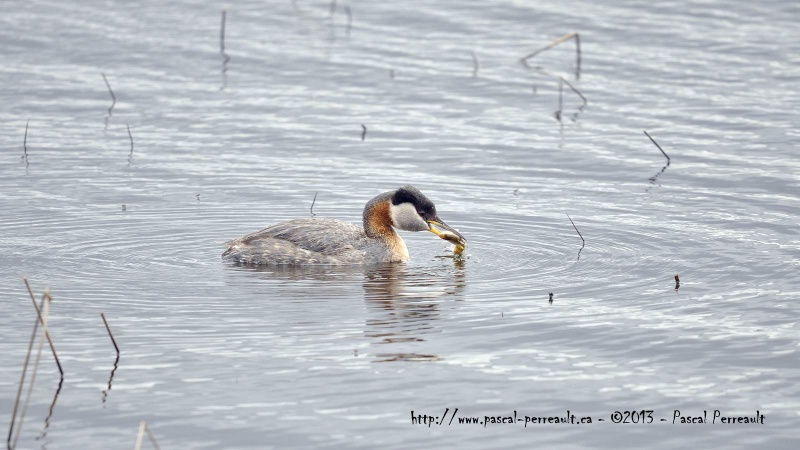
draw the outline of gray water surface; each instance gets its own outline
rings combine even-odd
[[[35,316],[22,277],[39,293],[50,286],[53,296],[49,326],[66,378],[49,418],[59,376],[45,352],[17,448],[80,449],[133,448],[140,420],[146,420],[162,449],[273,448],[754,448],[796,448],[800,410],[800,284],[800,155],[800,7],[797,2],[495,1],[339,2],[332,15],[329,2],[77,2],[33,1],[0,4],[0,419],[0,432],[6,433]],[[367,199],[404,184],[415,184],[435,202],[442,217],[469,239],[466,262],[448,259],[449,246],[429,233],[403,233],[412,261],[397,266],[251,270],[222,263],[223,242],[289,218],[306,217],[316,192],[315,215],[358,222]],[[450,415],[457,407],[459,416],[589,416],[606,420],[588,425],[412,425],[411,414]],[[672,425],[675,408],[685,414],[765,415],[764,425]],[[518,58],[573,30],[580,33],[582,59],[578,80],[572,39],[519,65]],[[655,410],[655,424],[611,424],[613,411]],[[108,385],[116,354],[99,315],[104,311],[122,352],[109,392]],[[564,85],[562,121],[558,122],[559,75],[582,92],[588,105]],[[225,65],[219,46],[220,12],[226,7]],[[670,164],[645,135],[647,129],[671,158]],[[105,73],[117,98],[113,104],[101,74]],[[27,159],[21,159],[27,120]],[[353,16],[348,37],[346,5]],[[474,74],[472,50],[481,64]]]

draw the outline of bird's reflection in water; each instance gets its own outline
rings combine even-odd
[[[355,285],[361,278],[367,310],[364,335],[375,345],[381,348],[373,354],[378,358],[375,362],[404,361],[436,361],[442,359],[439,355],[424,353],[391,351],[400,346],[416,346],[425,341],[425,335],[440,332],[435,323],[441,317],[440,306],[442,302],[463,300],[463,292],[466,285],[465,260],[441,257],[435,261],[432,266],[414,268],[400,262],[368,267],[355,266],[255,267],[239,266],[239,268],[257,273],[270,280],[297,281],[309,280],[340,283],[352,279]]]
[[[386,350],[390,350],[400,344],[425,342],[425,335],[439,332],[436,323],[441,314],[439,307],[441,300],[463,300],[462,294],[465,286],[465,271],[462,260],[446,261],[438,268],[425,270],[413,268],[400,264],[388,265],[366,271],[363,282],[365,299],[371,316],[366,321],[365,335],[376,345],[387,346]],[[440,355],[410,352],[396,352],[378,351],[376,362],[407,361],[436,361],[442,359]]]

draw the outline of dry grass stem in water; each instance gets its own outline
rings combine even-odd
[[[37,374],[45,339],[43,332],[38,348],[33,370],[28,383],[28,388],[21,412],[20,413],[19,422],[17,426],[17,430],[14,437],[12,448],[16,448],[19,437],[20,436],[33,388],[35,384]],[[44,326],[46,326],[49,313],[49,307],[51,299],[48,295],[43,295],[40,305],[40,309],[43,311],[42,315],[44,319]],[[36,322],[38,325],[38,318]]]
[[[113,109],[116,103],[116,97],[105,74],[101,73],[110,95],[112,99],[112,103],[107,111],[107,115],[104,120],[104,126],[105,124],[104,132],[108,127],[109,121],[113,114]]]
[[[117,353],[119,355],[120,351],[115,339],[109,326],[106,318],[104,314],[105,313],[100,313],[102,319],[109,336],[114,346]]]
[[[227,71],[227,64],[231,58],[225,53],[225,39],[226,17],[226,12],[224,9],[221,13],[221,19],[220,42],[220,53],[223,58],[223,72]]]
[[[473,51],[471,51],[471,55],[473,60],[473,77],[477,77],[478,72],[480,68],[480,63],[478,59],[477,54]]]
[[[129,165],[131,163],[134,149],[134,144],[132,136],[129,125],[127,123],[126,126],[129,137],[130,143],[130,151],[128,161]]]
[[[40,308],[37,304],[32,290],[26,278],[23,278],[31,300],[37,313],[37,318],[35,322],[24,365],[17,396],[14,407],[7,440],[7,447],[12,450],[16,445],[22,426],[29,401],[33,385],[38,369],[38,365],[41,353],[41,345],[34,370],[32,373],[27,396],[20,417],[20,421],[17,427],[17,432],[12,444],[12,436],[14,435],[15,423],[23,386],[25,381],[33,345],[37,334],[39,324],[42,324],[42,331],[49,344],[60,373],[60,378],[59,389],[56,395],[57,396],[64,379],[62,367],[47,330],[47,316],[49,312],[49,303],[51,300],[49,289],[45,291],[42,297],[42,307]],[[44,315],[41,313],[44,309]]]
[[[556,46],[570,39],[574,38],[576,43],[576,79],[579,79],[580,74],[581,58],[580,35],[576,32],[571,32],[551,42],[546,46],[527,55],[520,59],[520,62],[528,68],[527,60],[534,57],[540,53]]]
[[[43,320],[41,314],[40,310],[36,302],[29,284],[26,278],[24,280],[27,288],[31,297],[34,307],[36,310],[39,321],[43,328],[43,332],[47,340],[56,363],[60,374],[62,379],[64,374],[61,364],[51,338],[49,334],[48,329]],[[49,288],[44,294],[49,301],[51,297],[50,297]]]
[[[154,436],[143,419],[140,424],[136,442],[134,450],[140,450],[143,442],[145,432],[146,433],[152,445],[156,450],[161,450]]]
[[[580,254],[584,248],[585,246],[585,240],[580,232],[577,228],[570,216],[566,214],[568,217],[574,228],[582,240],[582,246],[578,253],[578,255],[577,259],[579,260]]]
[[[578,109],[581,111],[587,106],[588,102],[588,101],[584,95],[570,83],[562,77],[559,77],[560,82],[562,82],[566,84],[583,100],[583,105]]]
[[[578,109],[578,113],[575,113],[571,119],[576,120],[578,114],[587,106],[588,102],[586,98],[581,92],[565,79],[559,76],[559,106],[558,110],[554,114],[557,120],[561,123],[563,112],[563,85],[565,84],[582,99],[583,103]]]
[[[314,199],[313,197],[312,203],[310,209],[311,215],[314,216],[317,214],[313,213],[313,207],[314,207],[318,192],[315,192]]]
[[[562,121],[563,101],[563,84],[559,78],[559,104],[558,109],[554,114],[556,119],[560,122]]]
[[[100,313],[101,317],[103,321],[108,334],[115,348],[116,352],[116,359],[112,370],[110,376],[107,388],[103,393],[103,403],[105,404],[109,391],[111,390],[114,374],[118,367],[118,363],[120,358],[120,351],[112,332],[111,331],[105,316],[104,313]]]
[[[579,235],[579,236],[582,240],[582,241],[585,245],[585,240],[582,236],[582,235],[575,225],[571,218],[568,214],[566,214],[568,217],[574,228]]]
[[[30,119],[28,119],[26,123],[25,131],[24,135],[23,144],[23,154],[22,159],[24,159],[27,165],[28,158],[27,149],[27,137]]]
[[[29,346],[23,366],[23,369],[13,410],[7,441],[7,446],[9,450],[13,449],[12,441],[13,433],[23,387],[24,386],[33,345],[35,341],[38,329],[39,321],[38,316],[35,320],[31,337],[29,342]],[[28,286],[28,292],[35,303],[35,299],[25,278],[26,285]],[[44,298],[41,303],[44,305]]]
[[[361,124],[362,129],[361,140],[364,141],[366,136],[367,130],[366,126],[363,124]]]
[[[656,146],[662,153],[667,159],[667,166],[669,166],[671,161],[671,159],[664,151],[661,147],[647,132],[648,131],[644,131],[644,133]]]
[[[116,101],[116,99],[115,95],[105,74],[101,73],[102,76],[112,99],[112,104],[108,109],[109,116],[113,115],[112,114],[112,110],[115,105]]]

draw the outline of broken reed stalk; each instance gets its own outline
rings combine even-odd
[[[563,100],[563,82],[562,84],[560,80],[559,83],[559,96],[558,109],[554,114],[555,118],[561,123],[562,122]]]
[[[315,192],[314,199],[313,197],[312,203],[310,209],[310,213],[311,211],[312,216],[315,216],[315,213],[313,213],[313,207],[314,207],[318,192]]]
[[[106,76],[104,73],[101,73],[112,99],[112,105],[110,106],[108,110],[110,116],[112,114],[112,110],[116,102],[116,98],[114,93]]]
[[[586,107],[588,103],[588,101],[585,96],[570,83],[565,79],[563,77],[559,76],[559,80],[564,83],[568,85],[583,101],[583,104],[579,109],[581,112],[585,106]]]
[[[37,334],[39,321],[37,317],[35,321],[32,334],[29,342],[29,346],[23,366],[23,369],[13,410],[7,441],[7,446],[9,450],[13,448],[11,441],[12,439],[14,427],[22,391],[26,377],[31,354],[34,342]],[[32,292],[28,286],[28,291],[35,303],[35,299]],[[27,286],[27,280],[25,280]],[[43,299],[43,305],[44,303],[44,297]]]
[[[20,413],[19,422],[17,426],[17,430],[14,437],[12,448],[16,448],[20,434],[22,429],[32,393],[33,387],[34,387],[45,339],[44,334],[39,341],[39,345],[33,370],[28,383],[28,388],[21,412]],[[40,305],[40,307],[43,311],[44,324],[46,325],[49,314],[49,309],[50,299],[43,295]],[[38,325],[38,319],[36,323]]]
[[[223,62],[223,66],[226,66],[230,59],[230,57],[226,54],[225,49],[225,39],[226,17],[226,12],[224,9],[221,13],[221,19],[220,42],[220,54],[224,58]],[[223,68],[223,72],[227,69]]]
[[[135,445],[134,450],[140,450],[144,436],[144,430],[146,426],[146,423],[143,419],[140,423],[137,435],[137,439]]]
[[[115,348],[116,352],[116,359],[109,380],[107,389],[103,393],[103,403],[105,404],[108,393],[111,389],[114,374],[117,369],[120,356],[120,351],[112,332],[111,331],[105,316],[104,313],[100,313],[102,319],[109,336]]]
[[[582,245],[580,249],[579,250],[576,261],[579,260],[581,252],[585,247],[585,241],[582,235],[568,214],[566,214],[568,217],[574,228],[582,240]]]
[[[221,13],[221,19],[220,42],[220,51],[221,55],[225,56],[225,34],[226,16],[226,12],[224,9]]]
[[[105,127],[103,131],[107,130],[110,118],[113,114],[113,109],[116,103],[116,97],[105,74],[101,72],[103,78],[112,99],[112,103],[107,111],[108,113],[104,120]]]
[[[578,109],[579,112],[582,112],[584,108],[588,105],[588,101],[584,95],[581,92],[565,79],[559,75],[559,108],[554,114],[557,120],[560,122],[562,121],[563,105],[563,85],[565,84],[582,99],[583,103]],[[578,113],[576,113],[573,119],[574,120]]]
[[[579,235],[579,236],[584,244],[585,246],[585,240],[582,236],[582,235],[575,225],[571,218],[568,214],[566,214],[568,217],[574,228]]]
[[[155,439],[154,435],[152,433],[144,420],[141,420],[140,424],[136,442],[134,450],[140,450],[143,442],[145,431],[152,445],[156,450],[160,450],[159,446]]]
[[[478,59],[477,54],[473,51],[471,51],[471,55],[473,60],[473,77],[477,77],[478,72],[480,68],[480,63]]]
[[[30,119],[28,119],[26,123],[25,133],[24,134],[23,147],[24,151],[23,158],[27,162],[28,157],[27,150],[27,138],[28,130]]]
[[[551,42],[544,47],[529,54],[520,59],[520,61],[524,66],[528,67],[527,60],[534,57],[540,53],[545,51],[572,38],[575,38],[576,46],[576,79],[579,79],[580,72],[581,58],[580,37],[577,32],[571,32]]]
[[[130,144],[130,151],[128,161],[129,165],[131,163],[134,149],[134,144],[131,132],[128,124],[126,124],[127,131],[129,136]]]
[[[60,373],[61,377],[63,381],[64,372],[50,336],[47,327],[44,323],[42,319],[41,313],[36,303],[31,288],[26,278],[24,281],[31,297],[34,307],[36,310],[39,321],[42,325],[44,334],[47,339],[49,345]],[[48,298],[48,302],[51,297],[50,296],[49,290],[46,290],[44,294]]]
[[[367,131],[367,127],[363,124],[361,124],[362,129],[361,140],[364,142]]]
[[[351,33],[352,23],[352,15],[350,7],[347,4],[344,9],[347,16],[347,18],[346,37],[349,38]]]
[[[120,351],[115,339],[111,331],[105,316],[102,312],[100,314],[105,326],[117,353],[119,355]]]
[[[647,132],[648,131],[644,131],[644,133],[657,147],[667,159],[667,166],[669,166],[671,161],[671,159],[664,151],[661,147]]]

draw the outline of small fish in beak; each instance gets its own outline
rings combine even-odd
[[[455,245],[454,253],[458,255],[462,254],[466,246],[466,239],[457,231],[448,225],[443,221],[437,217],[432,220],[428,220],[429,227],[429,231],[437,235],[439,237]],[[438,230],[435,226],[441,228],[443,231]]]

